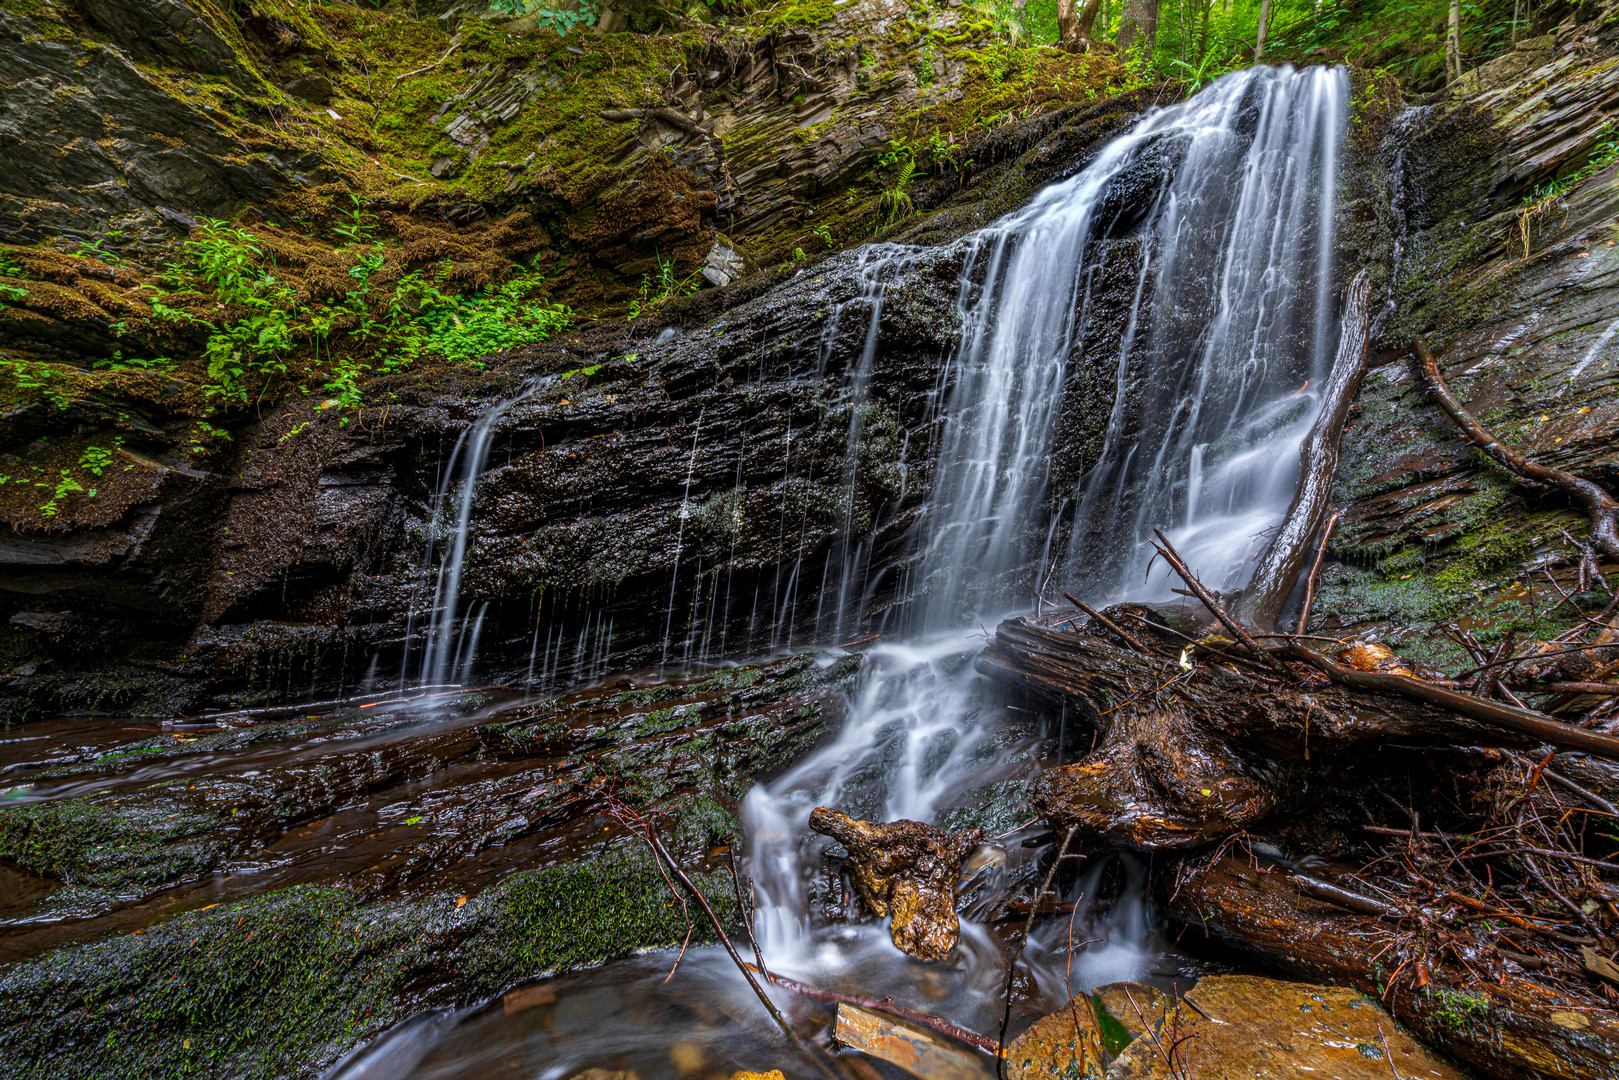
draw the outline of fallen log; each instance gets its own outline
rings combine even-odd
[[[1398,929],[1383,919],[1371,918],[1297,889],[1286,874],[1262,871],[1241,858],[1226,856],[1182,869],[1171,888],[1169,918],[1297,977],[1351,985],[1380,999],[1401,1022],[1423,1039],[1489,1076],[1513,1080],[1537,1080],[1549,1076],[1578,1080],[1609,1080],[1619,1073],[1619,1015],[1597,996],[1545,984],[1518,973],[1504,963],[1492,975],[1446,984],[1435,971],[1426,986],[1410,968],[1398,973],[1384,960]]]
[[[1190,649],[1201,657],[1190,672],[1180,666],[1180,640],[1151,639],[1158,651],[1142,653],[1116,643],[1113,636],[1034,620],[1005,620],[976,661],[979,671],[1066,712],[1073,730],[1093,729],[1097,747],[1080,761],[1041,773],[1029,786],[1034,806],[1058,833],[1076,827],[1084,838],[1142,850],[1183,849],[1222,839],[1276,812],[1301,793],[1313,760],[1325,765],[1361,744],[1449,745],[1457,741],[1522,743],[1515,735],[1400,698],[1359,693],[1328,683],[1308,687],[1270,679],[1256,692],[1255,677],[1228,667],[1226,658]],[[1123,604],[1105,613],[1115,625],[1130,621],[1134,607]]]
[[[1414,349],[1427,379],[1441,407],[1472,443],[1504,468],[1522,478],[1555,487],[1585,508],[1591,522],[1590,544],[1609,558],[1619,560],[1619,501],[1593,482],[1561,469],[1546,466],[1508,447],[1472,415],[1449,388],[1433,355],[1421,337],[1414,340]]]
[[[1342,430],[1364,373],[1368,334],[1369,273],[1363,269],[1354,277],[1345,293],[1338,349],[1322,395],[1320,410],[1300,448],[1300,472],[1295,494],[1282,523],[1261,554],[1235,613],[1238,621],[1263,631],[1272,631],[1308,557],[1310,540],[1323,529],[1337,468]]]

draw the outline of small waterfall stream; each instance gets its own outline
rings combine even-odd
[[[459,620],[461,583],[468,549],[471,522],[478,487],[499,422],[511,409],[537,391],[543,380],[528,385],[514,397],[500,399],[489,407],[460,435],[444,468],[431,506],[429,539],[422,566],[432,567],[440,530],[449,524],[448,546],[437,568],[429,628],[418,677],[424,686],[470,680],[486,603],[471,620]],[[445,523],[445,513],[453,494],[453,519]],[[409,670],[408,656],[402,667],[402,679]],[[412,636],[408,625],[405,640]]]

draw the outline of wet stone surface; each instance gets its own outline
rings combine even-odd
[[[107,731],[72,720],[59,729],[85,735],[81,752],[17,741],[7,746],[8,805],[0,805],[0,838],[8,864],[0,946],[0,994],[13,1021],[0,1026],[0,1052],[64,1075],[149,1075],[206,1061],[220,1074],[263,1077],[307,1070],[427,1003],[470,1002],[527,977],[682,941],[687,928],[648,855],[603,813],[609,795],[655,817],[666,840],[728,919],[735,901],[723,854],[738,832],[731,808],[755,778],[786,766],[823,733],[860,658],[820,652],[679,677],[640,672],[534,704],[494,700],[470,711],[346,711],[214,733]],[[244,1013],[268,1017],[252,1031],[235,1022]]]

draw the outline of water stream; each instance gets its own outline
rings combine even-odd
[[[1144,220],[1140,274],[1125,338],[1118,345],[1118,387],[1108,441],[1077,499],[1076,550],[1112,545],[1126,556],[1069,565],[1072,584],[1099,594],[1168,592],[1161,579],[1142,586],[1137,543],[1154,526],[1167,526],[1194,564],[1216,582],[1241,584],[1250,546],[1282,517],[1295,488],[1299,445],[1316,413],[1314,390],[1330,366],[1336,335],[1332,266],[1332,186],[1348,97],[1343,71],[1281,69],[1235,73],[1185,103],[1151,113],[1073,178],[1046,189],[1023,209],[971,238],[961,286],[964,332],[954,360],[936,483],[925,512],[910,640],[874,648],[840,735],[785,775],[750,792],[744,806],[767,960],[800,973],[836,968],[846,958],[816,937],[807,892],[821,844],[804,838],[815,805],[841,805],[860,816],[931,821],[982,784],[1002,708],[971,662],[983,628],[1027,604],[1028,571],[1053,559],[1048,462],[1066,374],[1085,332],[1096,275],[1095,244],[1120,222],[1110,203],[1115,184],[1150,157],[1169,172]],[[1141,957],[1141,942],[1114,933],[1106,945]]]

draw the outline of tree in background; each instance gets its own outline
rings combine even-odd
[[[1263,57],[1266,32],[1270,14],[1271,0],[1262,0],[1259,15],[1254,56],[1255,63],[1259,63]]]
[[[1076,12],[1077,0],[1057,0],[1058,45],[1071,52],[1089,52],[1095,22],[1102,7],[1102,0],[1087,0],[1083,8]]]
[[[1454,82],[1460,79],[1463,73],[1461,54],[1461,9],[1460,0],[1449,0],[1448,29],[1446,40],[1446,66],[1448,81]]]
[[[1149,63],[1156,50],[1160,0],[1126,0],[1119,27],[1117,43],[1121,54],[1127,57],[1139,56]]]

